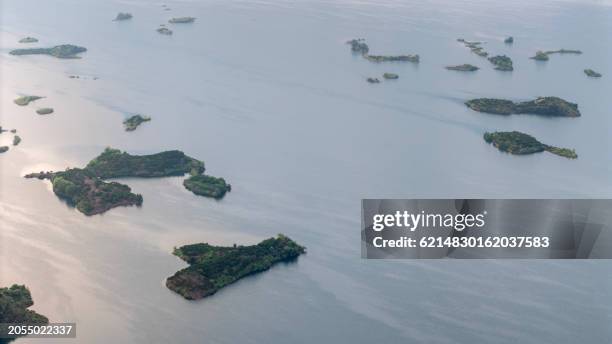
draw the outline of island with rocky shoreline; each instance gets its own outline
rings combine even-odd
[[[186,262],[191,266],[177,272],[166,280],[166,287],[189,300],[198,300],[215,294],[218,290],[247,276],[262,272],[267,270],[277,263],[295,261],[300,255],[305,253],[305,248],[301,246],[286,236],[280,234],[276,237],[267,239],[255,245],[226,247],[210,245],[206,243],[187,245],[175,249],[172,253]]]
[[[465,103],[469,108],[475,111],[493,114],[505,115],[518,114],[532,114],[553,117],[577,117],[582,116],[580,112],[577,104],[568,102],[558,97],[539,97],[533,101],[515,102],[509,100],[488,98],[481,98],[470,100]]]
[[[539,141],[532,136],[518,131],[514,131],[510,132],[501,132],[485,133],[483,137],[486,142],[491,144],[501,151],[516,155],[525,155],[537,153],[545,151],[570,159],[576,159],[578,156],[574,149],[561,148],[544,144]]]

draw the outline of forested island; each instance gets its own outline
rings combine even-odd
[[[203,175],[205,170],[203,162],[185,155],[183,152],[176,150],[141,156],[129,154],[116,149],[107,148],[104,152],[90,162],[83,168],[72,168],[58,172],[45,171],[27,174],[25,178],[47,179],[51,181],[54,193],[60,198],[84,214],[89,216],[103,213],[115,207],[122,206],[142,205],[143,199],[141,195],[132,193],[129,186],[120,183],[105,181],[109,179],[130,177],[151,178],[173,176],[182,176],[188,173],[192,176],[183,183],[185,187],[197,195],[212,197],[217,199],[222,198],[231,187],[224,179]]]
[[[183,183],[184,187],[188,190],[199,196],[204,196],[219,199],[223,198],[227,192],[231,191],[231,185],[227,183],[223,178],[219,178],[201,174],[193,175],[186,179]]]
[[[503,115],[520,114],[533,114],[545,116],[562,117],[577,117],[581,116],[580,112],[577,104],[568,102],[558,97],[540,97],[532,101],[520,102],[514,102],[509,100],[484,98],[470,100],[465,103],[470,109],[480,112]]]
[[[86,48],[74,45],[67,44],[55,46],[51,48],[41,48],[19,49],[13,50],[9,52],[12,55],[20,56],[23,55],[48,55],[59,58],[81,58],[77,55],[88,50]]]
[[[292,261],[305,252],[305,248],[299,245],[286,236],[280,234],[275,238],[267,239],[256,245],[227,247],[213,246],[206,243],[183,246],[174,250],[173,254],[187,262],[190,266],[176,273],[167,279],[165,286],[189,300],[197,300],[212,295],[220,289],[244,277],[267,270],[276,263]]]
[[[6,324],[10,323],[15,324],[40,325],[45,325],[49,323],[48,318],[29,309],[34,303],[32,299],[30,291],[23,285],[18,285],[14,284],[9,288],[0,288],[0,323]],[[0,343],[8,343],[14,339],[4,339],[0,338]]]
[[[138,126],[144,122],[150,121],[151,119],[150,117],[146,116],[142,116],[138,114],[130,117],[123,122],[126,131],[132,131],[136,130]]]
[[[494,56],[487,59],[494,65],[495,65],[495,70],[506,71],[513,71],[513,63],[510,57],[509,57],[505,55],[497,55],[499,56]]]
[[[530,135],[516,131],[510,132],[501,132],[485,133],[483,137],[486,142],[491,144],[501,151],[517,155],[524,155],[537,153],[545,151],[564,157],[571,159],[576,159],[578,156],[573,149],[561,148],[544,144],[539,141]]]
[[[3,153],[7,152],[9,149],[9,147],[7,146],[0,146],[0,154]]]

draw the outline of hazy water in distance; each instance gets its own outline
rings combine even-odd
[[[612,195],[611,114],[612,5],[606,1],[275,1],[186,1],[0,0],[0,126],[17,129],[24,142],[0,156],[0,284],[25,283],[32,290],[36,310],[57,322],[77,321],[78,338],[68,343],[344,343],[483,343],[603,343],[612,340],[612,281],[609,262],[551,261],[369,261],[360,259],[360,198],[474,197],[505,198],[607,198]],[[23,173],[84,165],[108,145],[142,155],[175,148],[206,162],[208,174],[225,177],[234,188],[221,202],[194,196],[182,187],[182,178],[120,180],[144,196],[143,208],[119,208],[88,219],[53,196],[49,183],[22,179]],[[298,261],[241,281],[204,300],[190,303],[165,288],[164,280],[186,264],[170,254],[174,246],[198,242],[224,245],[253,243],[282,232],[309,248]],[[472,112],[462,102],[473,97],[496,97],[524,100],[551,94],[578,103],[583,117],[554,119],[529,116],[500,117]],[[482,141],[482,133],[493,130],[521,130],[548,144],[576,149],[580,159],[568,160],[546,153],[523,157],[504,155]],[[80,60],[59,60],[44,56],[15,57],[7,54],[27,34],[41,39],[34,47],[70,43],[89,48]],[[374,64],[352,54],[346,40],[364,36],[374,54],[420,53],[421,64]],[[455,41],[459,38],[484,41],[487,52],[512,56],[515,72],[495,72],[490,64]],[[154,30],[171,16],[197,16],[195,24],[171,26],[173,36],[161,36]],[[133,133],[124,133],[121,122],[131,112],[154,117]],[[582,49],[583,55],[554,55],[544,64],[529,59],[537,50]],[[386,72],[399,73],[400,79],[370,86],[364,79]],[[477,73],[449,72],[442,67],[466,62],[482,67]],[[43,95],[47,98],[22,108],[11,101],[22,94]],[[38,116],[33,110],[47,105],[56,109],[54,115]],[[600,79],[589,79],[581,71],[589,67],[605,75]],[[133,13],[133,20],[112,22],[118,11]],[[10,143],[13,135],[2,133],[0,144]],[[509,34],[516,40],[510,47],[502,42]],[[40,343],[38,339],[20,339],[16,343]]]

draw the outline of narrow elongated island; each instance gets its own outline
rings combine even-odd
[[[104,152],[89,162],[85,168],[70,168],[64,171],[54,172],[50,171],[26,174],[25,178],[47,179],[51,181],[53,192],[68,204],[87,216],[101,214],[113,208],[120,206],[141,206],[144,198],[139,194],[134,194],[129,186],[116,182],[109,182],[105,180],[128,177],[151,178],[173,176],[182,176],[188,173],[192,176],[185,181],[184,186],[195,194],[218,199],[223,197],[232,188],[224,179],[203,175],[205,168],[203,162],[185,155],[183,152],[176,150],[141,156],[129,154],[116,149],[106,148]]]
[[[475,111],[487,113],[503,115],[520,114],[532,114],[544,116],[559,117],[577,117],[582,116],[580,112],[577,104],[568,102],[558,97],[540,97],[532,101],[520,102],[514,102],[509,100],[486,98],[482,98],[470,100],[465,103],[469,108]]]
[[[222,288],[244,277],[267,270],[277,263],[292,261],[305,252],[305,248],[301,246],[286,236],[280,234],[275,238],[267,239],[256,245],[227,247],[213,246],[206,243],[183,246],[174,250],[175,255],[187,262],[190,266],[177,272],[166,280],[166,287],[189,300],[197,300],[212,295]]]
[[[369,52],[370,51],[369,47],[363,38],[358,39],[354,39],[347,42],[347,44],[350,44],[352,52],[361,54],[361,56],[369,61],[374,62],[408,62],[419,63],[420,59],[419,54],[401,55],[370,55]]]
[[[448,66],[444,67],[448,70],[459,71],[465,71],[470,72],[480,70],[478,69],[480,68],[470,64],[461,64],[463,65]]]
[[[578,156],[574,149],[561,148],[544,144],[542,143],[532,136],[518,131],[513,131],[511,132],[501,132],[485,133],[483,137],[486,142],[491,144],[501,151],[516,155],[525,155],[537,153],[545,151],[564,157],[571,159],[576,159]]]
[[[65,45],[60,45],[49,48],[41,48],[19,49],[13,50],[9,52],[12,55],[20,56],[23,55],[49,55],[58,58],[70,59],[81,58],[77,55],[84,52],[88,50],[83,47],[78,46],[69,44],[63,44]]]

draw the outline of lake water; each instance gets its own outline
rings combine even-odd
[[[609,198],[612,194],[612,113],[612,45],[612,3],[605,1],[451,1],[344,0],[166,1],[168,12],[159,1],[0,0],[0,126],[17,129],[24,142],[0,157],[0,285],[25,284],[32,290],[36,310],[56,322],[77,322],[78,337],[68,343],[559,343],[602,343],[612,341],[612,265],[605,261],[369,261],[360,259],[360,198]],[[27,172],[83,166],[108,145],[141,155],[176,148],[206,162],[208,173],[226,178],[234,188],[221,202],[195,196],[182,187],[182,178],[120,180],[144,196],[143,208],[116,208],[101,216],[85,217],[53,196],[49,183],[21,178]],[[186,265],[171,254],[172,247],[195,242],[252,244],[282,232],[309,248],[300,260],[245,279],[204,300],[189,303],[163,286],[166,278]],[[580,104],[581,118],[502,117],[472,112],[462,104],[467,99],[485,96],[524,100],[551,94]],[[482,141],[483,131],[519,129],[555,146],[575,148],[580,158],[572,161],[547,153],[523,157],[504,155]],[[11,57],[7,51],[22,46],[17,40],[28,35],[41,39],[35,47],[71,43],[89,48],[80,60],[62,60],[44,56]],[[420,53],[421,64],[374,64],[351,54],[347,39],[365,37],[374,54]],[[512,56],[515,72],[499,72],[455,40],[460,37],[484,41],[487,52]],[[163,36],[154,31],[171,16],[197,16],[195,24],[172,26],[173,36]],[[130,134],[123,131],[121,121],[130,113],[142,113],[154,119]],[[544,64],[529,59],[537,50],[582,49],[584,55],[554,55]],[[47,96],[27,107],[17,107],[11,100],[24,93]],[[387,72],[399,73],[400,79],[371,86],[364,79]],[[450,72],[442,67],[465,62],[482,67],[477,73]],[[33,110],[46,105],[56,109],[53,115],[39,117]],[[133,20],[112,22],[118,11],[134,13]],[[600,79],[587,78],[581,70],[589,67],[605,75]],[[10,143],[11,133],[2,133],[0,144]],[[510,47],[502,42],[509,34],[516,40]],[[40,343],[39,339],[20,339],[17,343]]]

